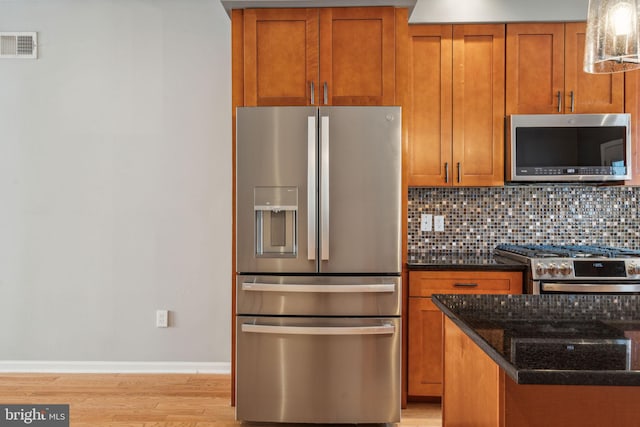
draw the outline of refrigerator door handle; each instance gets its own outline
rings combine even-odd
[[[394,283],[380,284],[337,285],[326,285],[284,284],[257,283],[251,282],[243,282],[241,288],[244,291],[273,292],[287,292],[298,293],[302,292],[309,293],[392,293],[396,291],[396,287]]]
[[[321,173],[320,193],[321,246],[321,260],[325,261],[329,260],[329,116],[321,116],[321,129],[320,133],[321,137]]]
[[[288,326],[267,325],[245,324],[241,324],[241,331],[251,333],[274,334],[299,335],[386,335],[395,333],[395,325],[366,326],[342,327],[310,327]]]
[[[308,116],[308,141],[307,158],[308,162],[307,169],[307,254],[307,259],[311,261],[316,259],[316,177],[316,116]]]

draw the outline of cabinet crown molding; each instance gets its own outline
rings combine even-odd
[[[232,9],[265,8],[308,8],[331,7],[359,7],[382,6],[404,7],[408,8],[410,15],[418,0],[221,0],[222,5],[230,16]]]

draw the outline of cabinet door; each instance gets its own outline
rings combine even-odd
[[[498,186],[504,184],[504,108],[505,91],[504,87],[505,33],[505,25],[461,25],[453,27],[453,176],[454,185],[475,186]]]
[[[632,122],[631,124],[632,154],[631,164],[633,176],[631,181],[626,181],[626,185],[640,185],[640,97],[640,71],[625,72],[625,112],[630,113]]]
[[[318,9],[246,9],[244,15],[244,106],[269,105],[311,105],[311,82],[318,82]]]
[[[444,169],[450,169],[452,148],[452,96],[451,92],[452,76],[452,27],[448,25],[410,25],[409,30],[409,91],[412,99],[405,108],[409,131],[408,149],[406,154],[407,180],[409,186],[440,186],[451,185]]]
[[[395,98],[395,13],[393,7],[368,7],[364,8],[320,8],[320,77],[319,86],[321,98],[317,103],[332,105],[393,105]]]
[[[564,23],[542,23],[540,24],[507,24],[506,59],[506,115],[512,114],[561,113],[564,87]]]
[[[620,113],[624,111],[624,73],[602,74],[596,74],[584,73],[583,68],[586,23],[567,23],[565,27],[565,77],[564,112],[569,113]]]
[[[446,362],[444,369],[444,394],[442,416],[446,426],[490,426],[494,427],[523,426],[559,426],[568,424],[561,423],[533,424],[526,421],[520,424],[506,424],[503,419],[504,407],[503,385],[504,373],[490,357],[450,319],[446,318],[443,325],[444,333],[444,351]],[[522,406],[510,409],[515,412],[529,413],[528,402],[523,402]]]
[[[442,341],[443,337],[443,314],[433,303],[430,298],[413,298],[409,299],[408,376],[408,394],[412,396],[442,396],[443,357]]]

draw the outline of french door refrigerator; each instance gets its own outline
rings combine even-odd
[[[401,107],[244,107],[237,110],[236,165],[236,419],[253,422],[330,423],[387,423],[400,421],[401,370]]]

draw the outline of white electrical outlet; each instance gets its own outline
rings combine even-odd
[[[442,216],[436,215],[434,218],[434,227],[436,232],[443,232],[444,230],[444,216]]]
[[[432,222],[433,215],[431,214],[421,214],[421,220],[420,229],[423,233],[424,232],[432,231]]]
[[[164,310],[160,309],[156,311],[156,327],[160,328],[164,328],[168,327],[168,317],[169,313],[168,310]]]

